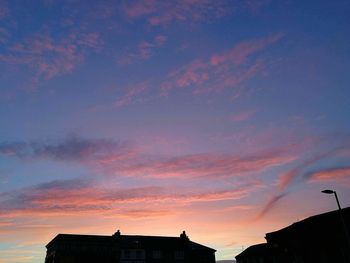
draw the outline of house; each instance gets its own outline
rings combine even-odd
[[[100,262],[107,263],[111,262],[130,263],[186,263],[192,262],[205,263],[215,263],[215,254],[216,250],[194,242],[190,241],[184,230],[179,237],[152,236],[132,235],[123,235],[119,230],[111,236],[86,235],[64,234],[59,234],[46,245],[47,251],[45,263],[95,263]]]
[[[267,243],[251,246],[235,257],[238,263],[277,263],[281,262],[286,263],[309,263],[318,262],[316,263],[350,262],[350,240],[348,240],[346,234],[339,210],[329,212],[309,217],[277,231],[267,233],[265,237]],[[348,232],[350,228],[350,207],[341,210],[342,212],[345,225]]]
[[[282,262],[277,260],[284,254],[283,253],[279,248],[275,247],[270,244],[266,243],[262,243],[260,244],[252,245],[246,249],[241,253],[235,257],[236,259],[236,263],[273,263]],[[289,261],[283,261],[283,263],[289,263]]]

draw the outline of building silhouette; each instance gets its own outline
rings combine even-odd
[[[238,263],[337,263],[350,262],[350,248],[341,219],[339,210],[335,210],[330,212],[313,216],[310,217],[274,232],[267,233],[265,237],[267,243],[259,244],[249,247],[241,253],[235,257]],[[348,230],[350,227],[350,207],[341,210]]]
[[[111,236],[86,235],[64,234],[59,234],[46,245],[47,250],[45,263],[101,263],[117,262],[126,263],[191,263],[197,262],[200,263],[215,263],[215,254],[216,250],[191,241],[190,241],[184,230],[179,237],[150,236],[132,235],[123,235],[119,230]]]

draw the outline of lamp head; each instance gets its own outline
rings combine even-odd
[[[330,194],[334,194],[335,192],[335,191],[327,189],[320,192],[323,192],[321,193]]]

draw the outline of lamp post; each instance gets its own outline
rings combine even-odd
[[[348,245],[349,252],[350,250],[350,243],[349,232],[348,232],[346,224],[343,216],[341,207],[339,201],[336,191],[327,189],[325,190],[323,190],[322,193],[329,194],[334,194],[338,207],[340,215],[344,230],[345,234],[345,237],[347,241]]]

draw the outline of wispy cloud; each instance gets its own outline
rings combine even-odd
[[[133,104],[138,101],[141,101],[145,99],[145,97],[140,95],[144,95],[147,90],[148,90],[150,85],[148,81],[144,81],[135,85],[132,85],[126,88],[126,92],[122,97],[118,98],[115,102],[115,106],[119,107],[126,106],[132,104]]]
[[[231,121],[238,122],[245,121],[251,118],[256,112],[256,110],[248,110],[246,111],[242,111],[237,113],[230,116],[229,118]]]
[[[194,0],[172,1],[141,0],[140,0],[136,1],[132,1],[125,4],[123,9],[125,14],[130,18],[134,19],[139,18],[145,19],[151,26],[165,26],[175,22],[196,22],[208,20],[224,16],[233,12],[237,5],[236,2],[224,0],[223,1],[203,0]]]
[[[195,94],[217,92],[223,91],[228,88],[232,89],[237,88],[238,85],[256,76],[264,67],[264,65],[261,59],[256,57],[257,53],[281,39],[282,34],[277,34],[272,36],[256,40],[245,41],[237,44],[231,49],[220,54],[212,55],[208,60],[201,60],[197,59],[175,71],[168,74],[167,80],[162,83],[161,88],[162,94],[166,95],[173,90],[180,89],[190,89]]]
[[[120,215],[141,216],[150,216],[167,214],[164,210],[164,206],[160,206],[160,212],[155,204],[161,204],[168,203],[174,205],[180,205],[191,204],[201,202],[214,202],[226,200],[236,200],[245,197],[260,188],[261,184],[249,184],[229,189],[193,190],[189,191],[188,190],[154,186],[128,188],[114,187],[107,188],[95,185],[95,182],[84,179],[73,179],[71,180],[57,180],[9,192],[4,192],[0,194],[0,200],[1,218],[13,218],[29,215],[33,216],[48,215],[55,216],[67,214],[68,215],[77,215],[94,211],[99,211],[108,215],[112,212]],[[154,209],[147,214],[146,205],[151,203]]]
[[[162,1],[152,0],[138,0],[134,1],[130,1],[122,7],[126,16],[131,19],[145,19],[149,25],[156,26],[167,26],[176,23],[196,23],[205,22],[223,17],[235,13],[247,11],[253,13],[257,13],[265,6],[269,4],[270,0],[243,0],[238,1],[234,0],[223,0],[219,1],[211,0],[192,0],[172,1],[166,0]]]
[[[315,171],[308,172],[304,174],[304,178],[312,181],[313,182],[319,182],[326,181],[339,180],[350,179],[350,169],[349,165],[344,167],[335,167],[317,170]]]
[[[125,176],[159,178],[181,178],[185,179],[194,178],[209,178],[213,179],[221,177],[224,178],[241,176],[249,173],[254,174],[294,161],[296,157],[293,147],[288,146],[245,154],[220,153],[210,152],[206,153],[188,154],[173,156],[155,156],[144,152],[127,142],[102,139],[88,139],[76,137],[68,137],[62,140],[56,140],[21,142],[6,142],[0,143],[0,154],[30,160],[48,159],[65,162],[76,162],[101,171],[106,174],[118,176]]]
[[[342,149],[344,147],[338,147],[330,150],[314,156],[310,158],[305,160],[300,164],[289,170],[281,175],[278,180],[278,185],[280,190],[282,191],[284,190],[292,183],[297,179],[300,179],[305,180],[302,176],[304,172],[305,169],[314,164],[328,157],[335,155],[338,151]]]
[[[336,167],[325,169],[318,169],[311,171],[307,171],[311,167],[318,164],[319,162],[323,160],[341,156],[349,147],[348,136],[342,136],[338,135],[338,137],[330,136],[323,136],[314,140],[312,148],[318,149],[318,153],[311,153],[311,157],[306,158],[302,156],[300,157],[299,161],[302,160],[299,164],[281,174],[278,179],[277,184],[277,193],[271,197],[260,213],[256,216],[258,220],[273,209],[278,202],[287,195],[286,189],[292,184],[304,182],[308,180],[311,182],[318,182],[334,180],[344,181],[350,178],[350,168],[346,166],[342,167]],[[319,148],[322,143],[329,144],[333,146],[328,146],[326,151]]]
[[[118,63],[121,65],[131,64],[133,62],[139,60],[144,60],[148,59],[153,55],[155,50],[162,47],[167,41],[167,37],[163,35],[157,35],[150,41],[141,41],[137,46],[136,50],[134,51],[127,51],[126,54],[122,54],[118,59]]]
[[[88,50],[96,49],[99,43],[99,35],[96,33],[80,33],[72,31],[66,35],[59,37],[54,37],[47,33],[38,33],[23,41],[8,47],[8,52],[4,55],[0,55],[0,61],[16,65],[22,65],[32,69],[34,73],[32,90],[33,89],[37,88],[37,84],[41,81],[50,79],[68,73],[72,73],[77,66],[82,62],[83,62]]]
[[[143,176],[159,178],[197,178],[204,177],[209,178],[232,177],[241,176],[248,173],[258,173],[273,167],[282,165],[290,162],[296,159],[293,153],[286,152],[282,149],[277,150],[265,151],[248,155],[243,155],[216,153],[207,153],[177,156],[178,157],[143,158],[132,160],[131,163],[126,162],[115,164],[111,163],[111,168],[116,170],[113,173],[117,175],[138,176]]]

